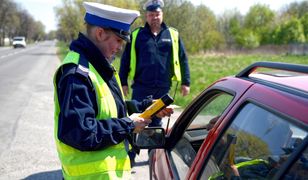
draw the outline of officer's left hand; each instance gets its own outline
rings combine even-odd
[[[129,116],[129,117],[132,121],[133,119],[133,122],[135,126],[134,131],[133,129],[133,133],[138,133],[140,132],[147,126],[151,123],[151,119],[147,119],[141,118],[139,113],[135,113]]]
[[[162,118],[167,116],[170,117],[171,115],[172,113],[173,115],[174,109],[172,106],[167,106],[167,107],[163,109],[155,115],[159,118]]]
[[[184,96],[188,95],[190,91],[190,87],[185,85],[182,85],[181,88],[181,92],[182,96]]]

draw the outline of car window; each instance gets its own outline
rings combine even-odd
[[[209,130],[230,103],[234,97],[232,95],[222,92],[216,93],[205,101],[196,115],[194,116],[192,121],[186,130],[183,136],[177,143],[171,151],[171,156],[176,168],[180,178],[185,178],[186,175],[202,143],[206,137]]]
[[[236,116],[224,134],[216,144],[206,165],[202,174],[201,179],[230,179],[234,178],[247,179],[272,179],[281,166],[292,153],[301,143],[303,139],[307,136],[307,130],[290,123],[291,121],[268,110],[252,103],[247,103]]]
[[[188,128],[188,130],[199,128],[206,128],[209,126],[209,122],[211,126],[212,125],[216,122],[218,118],[229,104],[233,98],[233,96],[229,94],[223,93],[218,93],[205,103],[204,104],[200,111],[193,120]],[[212,119],[212,123],[210,123],[211,121]]]

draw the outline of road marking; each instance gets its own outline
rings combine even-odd
[[[11,56],[16,54],[20,54],[19,53],[28,51],[34,48],[35,47],[31,47],[29,48],[16,51],[13,52],[5,55],[0,56],[0,59]]]

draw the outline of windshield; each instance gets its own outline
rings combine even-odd
[[[24,38],[14,38],[13,41],[24,41]]]

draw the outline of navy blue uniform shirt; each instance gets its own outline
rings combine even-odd
[[[96,46],[82,34],[80,32],[78,39],[72,42],[69,49],[80,54],[81,61],[86,64],[88,60],[99,73],[104,80],[108,85],[116,102],[118,117],[116,118],[104,119],[96,119],[96,117],[98,110],[95,91],[88,74],[80,70],[77,65],[71,64],[65,65],[59,70],[56,78],[57,82],[57,90],[60,109],[58,128],[58,138],[64,143],[82,151],[88,151],[99,150],[108,146],[117,144],[121,142],[133,131],[134,127],[132,120],[126,117],[127,111],[126,104],[123,100],[120,88],[117,83],[114,74],[114,70]],[[143,112],[152,102],[151,98],[142,102],[132,101],[129,103],[134,106],[135,111]]]
[[[140,29],[139,33],[138,33],[135,46],[137,59],[136,64],[136,71],[132,88],[145,87],[152,88],[171,88],[171,79],[173,75],[172,46],[172,42],[170,33],[167,26],[163,22],[161,26],[161,30],[157,36],[152,33],[149,26],[147,22],[144,27]],[[182,78],[182,85],[190,86],[190,75],[188,62],[183,43],[179,38],[179,56]],[[128,43],[122,56],[121,61],[120,71],[119,73],[122,85],[128,85],[127,81],[128,75],[130,68],[130,59],[131,43]]]

